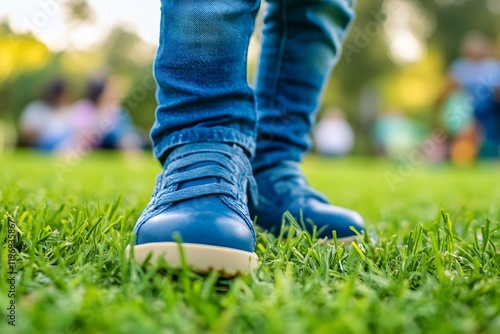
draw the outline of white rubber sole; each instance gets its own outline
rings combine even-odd
[[[152,263],[156,262],[159,258],[163,258],[166,263],[173,268],[183,268],[183,263],[182,254],[185,260],[185,265],[195,272],[205,274],[214,271],[219,272],[222,276],[231,277],[251,272],[259,267],[259,263],[257,255],[253,253],[230,248],[199,244],[185,243],[180,244],[172,242],[160,242],[156,243],[151,243],[135,245],[133,253],[135,260],[142,265],[149,256]],[[127,245],[126,252],[126,256],[129,257],[131,252],[131,247]]]

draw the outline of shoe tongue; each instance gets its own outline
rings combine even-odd
[[[217,178],[213,177],[204,177],[197,179],[188,181],[180,183],[178,189],[183,189],[195,186],[213,183],[217,183],[218,182]],[[221,165],[215,162],[201,162],[186,168],[182,170],[184,171],[188,171],[203,167],[210,166],[216,167]]]

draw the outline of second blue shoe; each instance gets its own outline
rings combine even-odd
[[[352,227],[362,234],[364,230],[364,222],[362,218],[357,212],[329,204],[326,198],[318,192],[310,188],[305,177],[301,172],[298,162],[286,161],[265,170],[255,173],[259,193],[257,205],[250,205],[251,218],[257,217],[257,225],[279,235],[282,224],[283,214],[288,210],[299,223],[303,222],[308,232],[312,233],[314,224],[317,228],[319,238],[331,238],[335,230],[339,242],[350,243],[357,235],[351,228]]]

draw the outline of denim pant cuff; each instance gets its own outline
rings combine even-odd
[[[253,136],[244,134],[239,130],[227,128],[193,128],[189,129],[178,131],[166,136],[159,142],[154,145],[154,153],[156,158],[163,164],[170,152],[177,146],[190,143],[201,142],[218,142],[238,144],[251,159],[255,153],[255,139]]]

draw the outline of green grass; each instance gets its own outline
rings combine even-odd
[[[397,166],[372,159],[328,160],[312,156],[307,159],[304,169],[312,184],[327,195],[333,202],[359,210],[366,219],[369,228],[365,238],[354,245],[325,244],[293,228],[287,238],[278,238],[259,232],[257,251],[263,265],[255,274],[222,281],[215,273],[204,278],[188,271],[163,270],[161,263],[144,269],[123,257],[135,219],[149,199],[158,165],[150,158],[128,160],[118,155],[95,154],[66,168],[45,157],[22,152],[0,157],[0,208],[2,251],[0,270],[0,333],[232,333],[247,332],[272,333],[500,333],[500,186],[497,164],[485,164],[464,168],[445,166],[418,167],[412,175],[403,179],[392,190],[386,179],[387,173],[397,173]],[[6,244],[9,219],[16,223],[16,328],[7,325],[8,289],[8,248]]]

